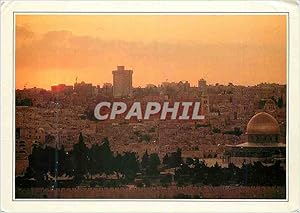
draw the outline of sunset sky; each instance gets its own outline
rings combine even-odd
[[[253,85],[263,82],[286,83],[286,16],[276,15],[183,15],[163,15],[158,15],[16,15],[16,87],[22,89],[26,84],[26,88],[39,87],[50,89],[51,85],[62,83],[73,85],[77,76],[79,82],[83,81],[97,85],[101,85],[106,82],[112,83],[112,71],[119,65],[123,65],[133,70],[133,86],[143,86],[149,83],[154,84],[159,84],[164,81],[174,81],[187,80],[193,85],[197,84],[198,79],[203,78],[210,84],[220,83],[225,84],[229,82],[242,85]]]

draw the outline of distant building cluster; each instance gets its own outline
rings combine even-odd
[[[204,79],[200,79],[197,86],[191,86],[189,82],[184,81],[176,82],[163,82],[159,85],[148,84],[145,88],[133,88],[132,83],[133,70],[128,70],[123,66],[118,66],[116,70],[112,71],[113,83],[105,83],[102,87],[83,82],[76,83],[72,86],[63,84],[52,86],[50,91],[38,88],[16,90],[16,147],[16,175],[23,175],[28,164],[28,158],[33,146],[63,146],[65,150],[71,150],[74,144],[78,142],[78,136],[81,131],[89,148],[96,143],[100,143],[104,137],[108,137],[112,151],[120,153],[128,151],[135,151],[140,157],[147,149],[148,153],[156,152],[161,159],[167,153],[175,152],[178,147],[182,150],[182,156],[204,159],[209,165],[217,162],[221,165],[227,165],[231,161],[241,165],[245,161],[253,161],[258,160],[269,163],[277,159],[285,160],[286,112],[286,85],[272,84],[265,83],[253,86],[219,85],[208,85]],[[104,101],[111,102],[120,100],[129,104],[135,101],[145,104],[150,101],[165,102],[184,101],[201,102],[201,109],[206,119],[197,121],[167,120],[151,119],[142,121],[138,120],[126,121],[122,118],[113,120],[97,121],[94,117],[93,111],[97,103]]]
[[[74,91],[73,90],[73,86],[62,84],[57,84],[59,85],[55,85],[51,86],[51,91],[54,92],[66,92],[66,93]]]
[[[86,83],[83,81],[79,83],[76,82],[73,87],[72,85],[60,84],[51,86],[51,92],[58,93],[62,93],[69,94],[73,92],[81,96],[83,96],[90,97],[101,93],[106,96],[112,96],[115,98],[124,98],[131,97],[132,95],[133,90],[132,83],[132,79],[133,71],[131,70],[126,70],[124,66],[117,66],[116,70],[112,71],[113,77],[113,85],[110,83],[104,83],[102,88],[101,90],[99,85],[95,86],[94,86],[90,83]]]

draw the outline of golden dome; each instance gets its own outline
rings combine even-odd
[[[270,134],[274,135],[275,134],[279,134],[279,125],[276,119],[271,115],[265,112],[262,112],[258,113],[251,118],[247,125],[247,131],[246,129],[247,134],[266,135]]]

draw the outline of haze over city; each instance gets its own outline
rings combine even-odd
[[[285,199],[287,195],[287,139],[286,31],[286,16],[280,15],[188,15],[125,15],[54,15],[24,15],[16,17],[16,71],[15,112],[15,198],[20,199],[70,198],[113,199]]]
[[[209,84],[221,83],[226,84],[254,85],[263,82],[286,84],[286,16],[274,15],[233,15],[192,15],[188,16],[174,15],[137,15],[104,15],[77,15],[73,16],[37,15],[17,15],[16,20],[16,88],[23,89],[25,85],[29,87],[38,87],[50,89],[51,85],[62,83],[73,84],[77,76],[79,81],[83,81],[101,85],[106,82],[112,83],[112,72],[116,65],[124,65],[134,71],[133,86],[144,86],[149,83],[157,85],[166,80],[177,82],[183,80],[189,81],[194,86],[200,78],[205,78]]]

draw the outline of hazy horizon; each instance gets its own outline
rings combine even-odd
[[[62,83],[69,85],[73,85],[77,76],[79,82],[83,81],[102,86],[105,82],[112,83],[112,71],[119,65],[124,65],[126,69],[133,69],[133,87],[145,87],[147,83],[157,85],[167,80],[171,82],[188,81],[192,86],[196,86],[199,79],[204,78],[208,84],[214,85],[216,83],[226,85],[230,82],[236,85],[251,86],[266,82],[271,83],[286,84],[286,16],[282,15],[143,15],[16,15],[16,89],[31,88],[35,87],[48,89],[53,85]]]
[[[52,86],[56,86],[60,84],[64,84],[67,86],[74,86],[75,82],[71,84],[67,84],[63,82],[60,82],[62,83],[50,85],[50,87],[48,88],[34,86],[30,87],[25,86],[26,89],[33,89],[35,88],[49,90],[50,92]],[[266,83],[267,84],[276,84],[282,86],[286,86],[286,83],[283,84],[274,82],[260,82],[260,83],[252,85],[245,85],[237,84],[233,84],[233,86],[247,87],[251,87]],[[227,84],[223,84],[219,83],[218,82],[215,84],[209,84],[209,82],[207,82],[207,86],[216,86],[217,83],[219,84],[219,86],[229,86],[228,84],[233,82],[228,82]],[[94,86],[100,86],[100,88],[103,88],[103,84],[91,84]],[[146,88],[146,86],[133,86],[133,88]],[[80,81],[76,82],[79,83],[83,82],[86,83],[90,83],[92,82],[87,82],[83,80],[84,81]],[[198,85],[194,85],[190,84],[191,87],[198,87]],[[23,90],[24,88],[24,87],[22,88],[16,88],[16,90]],[[153,84],[156,86],[161,86],[161,83],[157,85]],[[111,82],[107,82],[105,83],[111,83],[113,86],[113,83]],[[178,83],[180,82],[176,82],[174,83]],[[169,82],[172,83],[172,81]],[[151,84],[150,82],[149,84]]]

